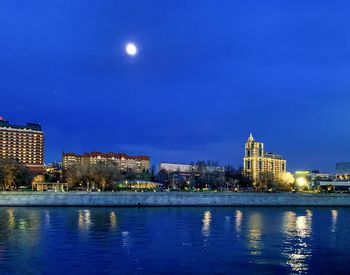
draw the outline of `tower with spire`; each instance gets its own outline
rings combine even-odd
[[[248,139],[248,141],[253,142],[254,140],[252,133],[250,133],[250,135]]]
[[[249,176],[253,181],[257,181],[263,173],[271,173],[275,177],[279,176],[282,173],[286,173],[286,161],[280,155],[273,153],[269,153],[264,151],[264,143],[256,141],[253,136],[251,132],[245,145],[245,155],[243,161],[244,171],[245,175]]]

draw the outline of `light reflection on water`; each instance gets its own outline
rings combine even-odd
[[[294,211],[289,211],[285,213],[282,231],[285,236],[285,239],[283,243],[283,254],[287,259],[286,264],[290,266],[293,272],[308,272],[308,258],[311,257],[311,252],[310,241],[312,230],[312,210],[306,210],[304,215],[297,215]]]
[[[350,213],[350,209],[323,209],[245,208],[148,208],[134,209],[122,208],[112,209],[90,208],[86,209],[70,208],[0,208],[0,274],[23,273],[82,273],[86,274],[107,273],[131,274],[141,270],[146,273],[181,273],[185,265],[188,273],[232,273],[232,265],[237,273],[313,273],[316,267],[325,272],[337,267],[336,273],[348,273],[347,261],[349,257],[350,241],[347,218]],[[85,232],[82,239],[79,232]],[[323,251],[328,251],[322,259]],[[231,236],[233,231],[237,236]]]
[[[88,210],[79,210],[79,228],[84,230],[89,229],[89,228],[91,224],[91,214],[90,210],[86,209]]]
[[[15,226],[15,219],[14,210],[15,209],[11,208],[10,209],[9,208],[7,212],[8,214],[8,220],[9,228],[14,228]]]
[[[113,210],[110,214],[110,220],[111,228],[115,228],[117,224],[117,217],[114,211]]]
[[[236,210],[235,215],[235,229],[237,234],[239,234],[241,230],[241,226],[243,217],[243,215],[242,211],[238,210]]]
[[[334,233],[336,232],[337,228],[337,227],[338,211],[334,209],[332,209],[331,212],[332,221],[331,232]]]
[[[248,225],[249,229],[248,234],[248,239],[249,243],[248,243],[250,250],[251,255],[260,255],[264,246],[263,242],[261,238],[262,230],[262,218],[261,214],[257,213],[252,213],[248,219]]]
[[[203,223],[202,226],[202,233],[204,237],[209,237],[210,235],[210,225],[212,217],[211,212],[209,211],[205,211],[203,216],[202,223]]]
[[[121,232],[122,242],[122,246],[125,247],[130,247],[131,245],[131,241],[130,232],[126,231],[122,231],[124,232]]]
[[[49,211],[45,211],[45,223],[47,226],[50,225],[50,212]]]

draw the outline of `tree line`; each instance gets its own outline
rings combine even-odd
[[[120,182],[134,180],[141,180],[161,183],[163,189],[172,190],[245,190],[266,192],[267,191],[289,191],[293,188],[292,179],[281,176],[276,177],[271,173],[262,173],[258,181],[253,182],[250,177],[244,174],[242,167],[236,169],[229,165],[221,168],[217,163],[209,161],[199,161],[190,165],[193,169],[189,171],[169,171],[162,169],[156,173],[154,167],[148,170],[144,170],[138,173],[130,169],[122,170],[118,169],[113,162],[103,162],[94,164],[80,165],[72,166],[64,171],[64,180],[69,184],[70,188],[85,190],[98,189],[102,191],[108,191],[115,190],[116,186],[116,182]]]
[[[11,159],[0,159],[0,190],[10,191],[18,189],[21,186],[30,187],[33,179],[35,175],[24,165],[15,160]]]
[[[83,190],[91,190],[112,191],[116,189],[116,183],[119,182],[140,179],[138,180],[155,181],[155,175],[153,169],[147,170],[143,170],[139,173],[131,169],[121,170],[112,162],[98,162],[94,164],[80,164],[72,166],[66,169],[63,174],[63,180],[68,183],[70,189]]]
[[[192,169],[186,172],[161,170],[156,173],[154,168],[137,172],[131,169],[119,170],[113,162],[98,162],[94,164],[75,165],[66,169],[62,172],[55,171],[46,173],[45,177],[45,181],[50,182],[67,182],[70,190],[92,190],[111,191],[116,190],[116,183],[134,180],[141,180],[161,183],[163,189],[172,190],[254,190],[263,192],[271,190],[278,191],[290,191],[293,186],[292,179],[288,179],[281,177],[275,177],[270,173],[262,173],[259,180],[254,182],[247,176],[243,172],[243,167],[236,169],[231,166],[220,167],[214,162],[199,161],[191,165]],[[0,160],[0,190],[16,190],[20,186],[25,186],[30,187],[35,174],[31,173],[27,167],[14,160]]]
[[[164,187],[168,189],[193,190],[201,190],[205,189],[212,190],[229,190],[237,188],[246,189],[251,187],[252,183],[250,179],[244,175],[243,168],[236,169],[232,166],[220,167],[212,162],[199,161],[193,165],[191,171],[186,172],[161,170],[157,173],[156,178],[158,182],[162,183]]]

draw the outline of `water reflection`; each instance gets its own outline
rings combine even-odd
[[[156,208],[148,209],[126,208],[14,208],[2,207],[0,211],[0,274],[27,273],[39,274],[62,273],[80,273],[84,274],[115,273],[135,274],[140,267],[143,273],[180,273],[185,266],[187,273],[238,273],[257,274],[316,273],[320,270],[324,272],[345,274],[349,268],[347,262],[350,239],[348,235],[347,220],[350,210],[341,208],[313,208],[307,211],[302,208],[200,208]]]
[[[239,210],[236,210],[235,217],[235,225],[236,233],[239,233],[241,230],[241,226],[243,217],[243,213]]]
[[[8,224],[10,229],[14,228],[16,224],[15,223],[15,219],[14,210],[15,209],[12,208],[8,209],[7,213],[8,215]]]
[[[210,235],[210,225],[212,217],[212,216],[210,211],[205,211],[204,216],[203,214],[202,227],[202,233],[204,237],[209,237]]]
[[[79,228],[82,229],[88,229],[90,227],[91,223],[91,215],[90,210],[79,210]]]
[[[48,225],[50,224],[50,212],[49,211],[45,211],[45,224]]]
[[[248,236],[249,246],[251,255],[261,255],[263,247],[263,243],[261,238],[262,232],[262,219],[261,214],[251,214],[248,220],[248,228],[249,226]]]
[[[282,231],[286,238],[286,239],[283,243],[283,254],[287,259],[287,263],[291,268],[293,272],[304,272],[308,271],[308,263],[307,261],[311,254],[310,240],[312,231],[312,211],[306,210],[305,215],[298,215],[294,212],[290,211],[285,213],[283,220],[283,229]]]
[[[114,211],[113,210],[110,214],[110,220],[111,228],[115,228],[117,224],[117,217]]]
[[[3,242],[16,244],[14,245],[18,245],[24,250],[36,246],[40,237],[41,223],[42,223],[41,219],[40,210],[27,210],[10,208],[2,210],[0,207],[0,244]],[[28,253],[26,251],[22,253]]]
[[[331,212],[332,221],[331,232],[334,233],[336,232],[337,228],[337,227],[338,211],[334,209]]]
[[[130,247],[131,245],[130,236],[130,232],[126,231],[122,231],[124,232],[121,232],[121,236],[122,244],[123,247]]]

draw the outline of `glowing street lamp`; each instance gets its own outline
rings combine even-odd
[[[299,177],[296,179],[296,183],[299,189],[301,189],[307,187],[308,187],[308,182],[305,177]]]

